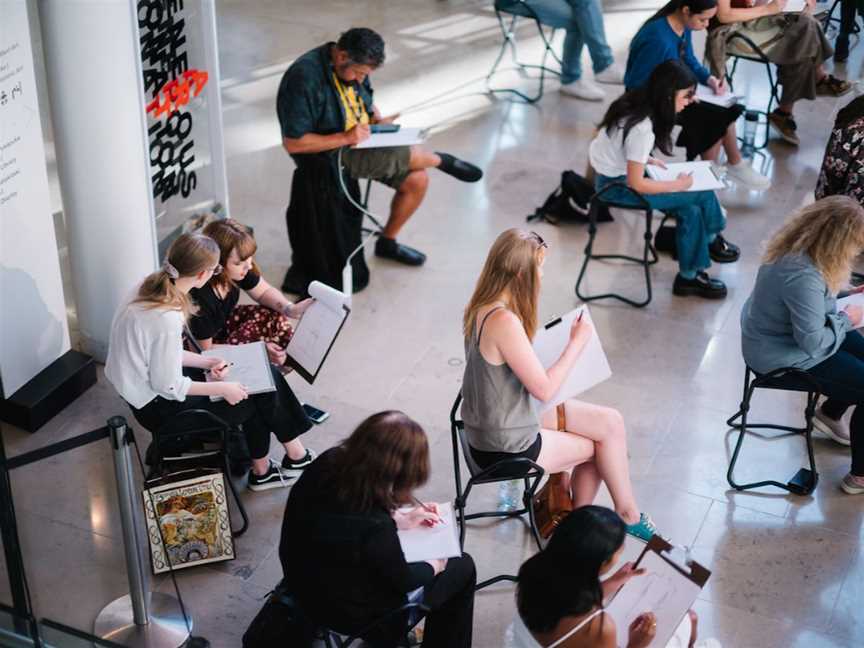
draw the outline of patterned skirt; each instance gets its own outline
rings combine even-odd
[[[227,320],[224,330],[214,336],[214,343],[235,345],[260,341],[273,342],[284,348],[289,343],[293,333],[293,328],[288,317],[267,307],[259,305],[240,305],[234,308]]]

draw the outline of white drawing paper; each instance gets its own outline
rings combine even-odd
[[[587,306],[582,306],[564,315],[554,326],[547,325],[538,329],[533,342],[533,347],[543,367],[547,369],[558,360],[569,342],[570,331],[573,320],[583,313],[583,321],[592,325],[593,331],[591,338],[568,375],[553,398],[545,402],[532,398],[538,412],[545,411],[568,399],[572,398],[609,378],[612,373],[598,334]]]
[[[667,163],[666,168],[651,164],[646,165],[646,171],[651,178],[658,181],[675,181],[680,173],[691,173],[694,181],[687,192],[722,189],[726,187],[712,170],[710,161],[693,161],[695,162]]]
[[[398,534],[403,553],[407,562],[418,562],[422,561],[456,557],[461,555],[458,537],[458,531],[452,504],[448,503],[443,503],[438,505],[439,512],[442,522],[431,527],[423,526],[408,530],[399,530]]]
[[[718,95],[709,87],[705,85],[699,84],[696,90],[696,98],[700,102],[709,103],[725,107],[730,107],[738,102],[743,97],[732,93],[727,90],[725,93]]]
[[[423,129],[414,127],[401,127],[398,131],[391,133],[372,133],[369,138],[358,144],[353,148],[358,149],[365,149],[382,148],[400,146],[408,146],[422,143],[424,140]]]
[[[307,380],[311,383],[324,361],[349,312],[347,305],[349,299],[344,293],[315,280],[309,285],[308,292],[315,301],[302,316],[286,349],[287,353]]]
[[[264,341],[238,345],[214,345],[209,349],[203,351],[202,355],[210,357],[217,357],[229,363],[233,363],[224,380],[228,382],[237,382],[244,386],[248,394],[254,394],[275,391],[276,389]],[[210,396],[212,401],[222,400],[222,396]],[[207,374],[207,382],[213,382],[212,374]]]

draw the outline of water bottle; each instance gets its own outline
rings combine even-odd
[[[747,158],[752,158],[755,151],[755,138],[759,120],[759,112],[747,109],[744,116],[745,124],[744,122],[743,144],[741,150],[742,157]]]
[[[521,481],[516,479],[499,483],[498,498],[498,511],[513,511],[520,508],[521,502],[520,503],[521,494],[520,489]]]

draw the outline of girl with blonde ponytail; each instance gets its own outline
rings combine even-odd
[[[268,456],[271,429],[280,437],[293,438],[310,427],[304,414],[298,432],[296,409],[302,414],[302,408],[279,374],[276,391],[249,396],[244,386],[228,379],[230,370],[222,359],[184,351],[182,338],[186,319],[197,310],[189,295],[190,290],[200,287],[221,271],[218,245],[207,236],[183,234],[170,247],[162,267],[145,278],[133,297],[117,311],[112,324],[105,375],[132,410],[137,421],[153,432],[178,413],[191,409],[205,409],[233,424],[243,424],[253,463],[249,483],[250,489],[259,490],[285,485],[294,475],[285,474]],[[210,396],[218,396],[225,400],[211,402]],[[209,372],[211,381],[204,380],[204,372]]]

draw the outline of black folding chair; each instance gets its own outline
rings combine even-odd
[[[781,368],[765,374],[759,374],[746,366],[742,403],[737,413],[727,420],[727,425],[739,431],[738,437],[727,472],[727,481],[735,490],[742,491],[768,486],[773,486],[797,495],[809,495],[816,487],[818,480],[812,438],[813,418],[820,395],[820,388],[816,380],[806,372],[795,368]],[[804,435],[809,459],[810,468],[801,468],[786,484],[773,480],[766,480],[742,484],[736,482],[733,475],[746,432],[754,429],[770,429],[788,432],[773,438],[797,435]],[[749,423],[747,418],[754,391],[758,388],[802,392],[807,393],[807,402],[805,410],[805,427],[801,428],[786,426],[770,423]],[[740,423],[735,422],[740,418]]]
[[[461,390],[456,398],[450,413],[452,447],[454,462],[454,476],[456,491],[455,503],[459,530],[460,547],[464,548],[467,521],[482,518],[512,518],[527,515],[529,528],[538,548],[542,550],[542,542],[534,515],[532,503],[538,486],[545,472],[541,466],[529,459],[524,457],[502,460],[482,470],[474,460],[464,432],[464,422],[456,417],[462,401]],[[524,484],[522,508],[510,511],[486,511],[466,513],[467,499],[475,485],[505,482],[520,478]],[[501,581],[517,582],[516,576],[504,574],[493,577],[477,584],[477,590]],[[463,490],[460,463],[460,447],[468,470],[471,475]]]
[[[589,209],[588,240],[584,252],[584,258],[575,287],[575,293],[584,302],[610,298],[618,300],[640,309],[650,303],[652,296],[650,266],[656,264],[658,260],[657,253],[653,243],[652,221],[653,209],[643,196],[623,182],[615,182],[605,186],[592,197]],[[613,207],[629,210],[643,211],[645,218],[644,244],[642,258],[620,254],[598,254],[594,252],[594,245],[597,232],[597,214],[601,207]],[[640,265],[644,271],[646,287],[646,296],[644,300],[637,301],[613,292],[596,295],[585,295],[579,289],[585,277],[588,265],[591,260],[621,260]],[[634,202],[625,202],[607,199],[604,195],[614,187],[623,188],[633,197]],[[665,213],[660,226],[669,218],[674,216],[670,213]]]
[[[200,467],[216,467],[222,469],[224,477],[242,519],[242,526],[237,530],[232,530],[235,537],[243,534],[248,529],[249,521],[248,515],[233,482],[229,454],[231,434],[238,433],[230,424],[209,411],[200,409],[191,409],[179,413],[155,431],[151,430],[153,440],[146,453],[147,463],[150,467],[147,479],[181,470]]]
[[[561,60],[554,51],[552,44],[555,32],[554,27],[547,35],[535,11],[523,0],[495,0],[494,8],[503,39],[503,43],[490,71],[486,77],[486,88],[491,93],[509,93],[515,95],[527,103],[532,104],[540,100],[543,96],[546,73],[560,75],[560,71],[546,67],[547,58],[551,55],[558,64],[562,65]],[[528,76],[528,69],[540,70],[538,89],[536,95],[530,96],[515,88],[493,88],[489,82],[496,72],[508,47],[514,64],[524,76]],[[544,44],[544,52],[540,65],[523,63],[519,61],[515,36],[515,28],[519,17],[533,21]]]
[[[751,39],[745,35],[734,31],[726,38],[727,58],[732,59],[732,67],[726,69],[726,78],[730,91],[734,91],[733,80],[739,61],[743,60],[759,64],[764,66],[768,77],[770,92],[767,108],[763,110],[754,110],[760,117],[759,124],[765,126],[765,133],[764,140],[754,148],[758,150],[764,149],[768,144],[770,133],[770,125],[767,117],[772,111],[775,102],[780,103],[778,90],[779,84],[779,79],[774,73],[771,62],[761,48]]]
[[[388,612],[355,634],[348,636],[323,627],[320,632],[326,648],[348,648],[362,641],[363,637],[368,635],[376,628],[392,621],[394,617],[409,614],[409,623],[406,629],[406,637],[411,630],[430,610],[427,606],[419,602],[409,602]],[[408,645],[407,638],[405,645]]]

